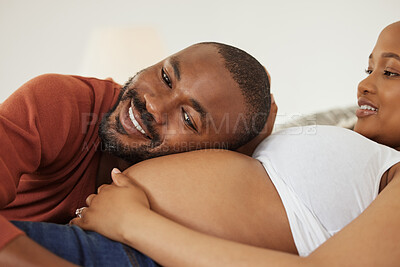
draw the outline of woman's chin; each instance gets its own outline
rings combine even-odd
[[[376,134],[376,129],[374,129],[374,127],[366,127],[367,126],[362,124],[364,123],[359,123],[357,120],[357,122],[355,125],[353,130],[359,134],[364,136],[365,137],[374,141],[374,137]]]

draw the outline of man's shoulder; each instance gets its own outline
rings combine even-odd
[[[30,80],[20,87],[4,104],[8,103],[12,106],[34,106],[40,109],[44,109],[49,112],[49,106],[53,109],[61,109],[65,111],[69,109],[77,111],[90,112],[107,112],[116,100],[122,87],[111,80],[103,80],[95,78],[72,75],[57,74],[51,73],[38,76]],[[10,110],[12,107],[8,107]]]
[[[78,76],[58,74],[43,74],[28,81],[3,102],[0,108],[0,113],[11,121],[23,121],[21,114],[25,114],[25,117],[30,120],[34,119],[38,122],[46,123],[50,124],[59,121],[65,124],[70,120],[79,121],[75,118],[79,118],[84,114],[102,114],[108,112],[117,99],[120,91],[119,85],[110,80],[103,80]]]
[[[95,90],[106,91],[122,87],[110,79],[105,80],[91,77],[86,77],[74,75],[57,74],[53,73],[49,73],[38,76],[32,79],[22,86],[39,91],[47,91],[51,90],[53,92],[61,91],[64,93],[73,93],[77,94],[84,93],[87,91],[91,91]]]

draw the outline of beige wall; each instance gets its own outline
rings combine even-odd
[[[283,1],[274,0],[254,1],[222,1],[214,0],[188,1],[180,0],[160,1],[116,0],[112,1],[78,0],[61,1],[57,0],[0,0],[0,102],[27,80],[39,74],[50,72],[80,74],[87,42],[92,31],[99,28],[111,27],[149,26],[158,30],[166,48],[167,55],[194,43],[207,40],[224,42],[235,45],[251,53],[269,69],[272,75],[273,90],[280,108],[280,120],[294,115],[355,103],[355,90],[358,82],[364,75],[367,59],[380,30],[389,23],[400,19],[400,0],[371,0],[299,1],[295,0]]]

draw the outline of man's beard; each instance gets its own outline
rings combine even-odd
[[[132,77],[122,88],[116,103],[111,109],[102,119],[99,129],[99,135],[102,142],[102,151],[106,151],[132,164],[148,159],[164,155],[171,154],[170,149],[160,149],[161,141],[160,137],[154,127],[155,120],[151,114],[147,111],[145,103],[140,100],[137,93],[133,88],[127,91],[133,79]],[[110,128],[113,123],[110,120],[111,115],[116,109],[120,102],[129,99],[133,99],[133,105],[137,110],[147,131],[146,131],[151,137],[149,144],[137,144],[133,143],[129,144],[124,144],[119,140],[118,135],[113,132]],[[119,115],[116,115],[115,120],[116,129],[113,129],[121,134],[127,134],[120,123],[119,119]]]

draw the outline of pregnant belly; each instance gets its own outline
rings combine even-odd
[[[234,152],[210,150],[190,152],[152,159],[135,165],[124,172],[143,188],[148,195],[152,210],[162,215],[190,228],[207,234],[247,244],[293,253],[297,253],[284,207],[278,194],[263,167],[257,160]]]

